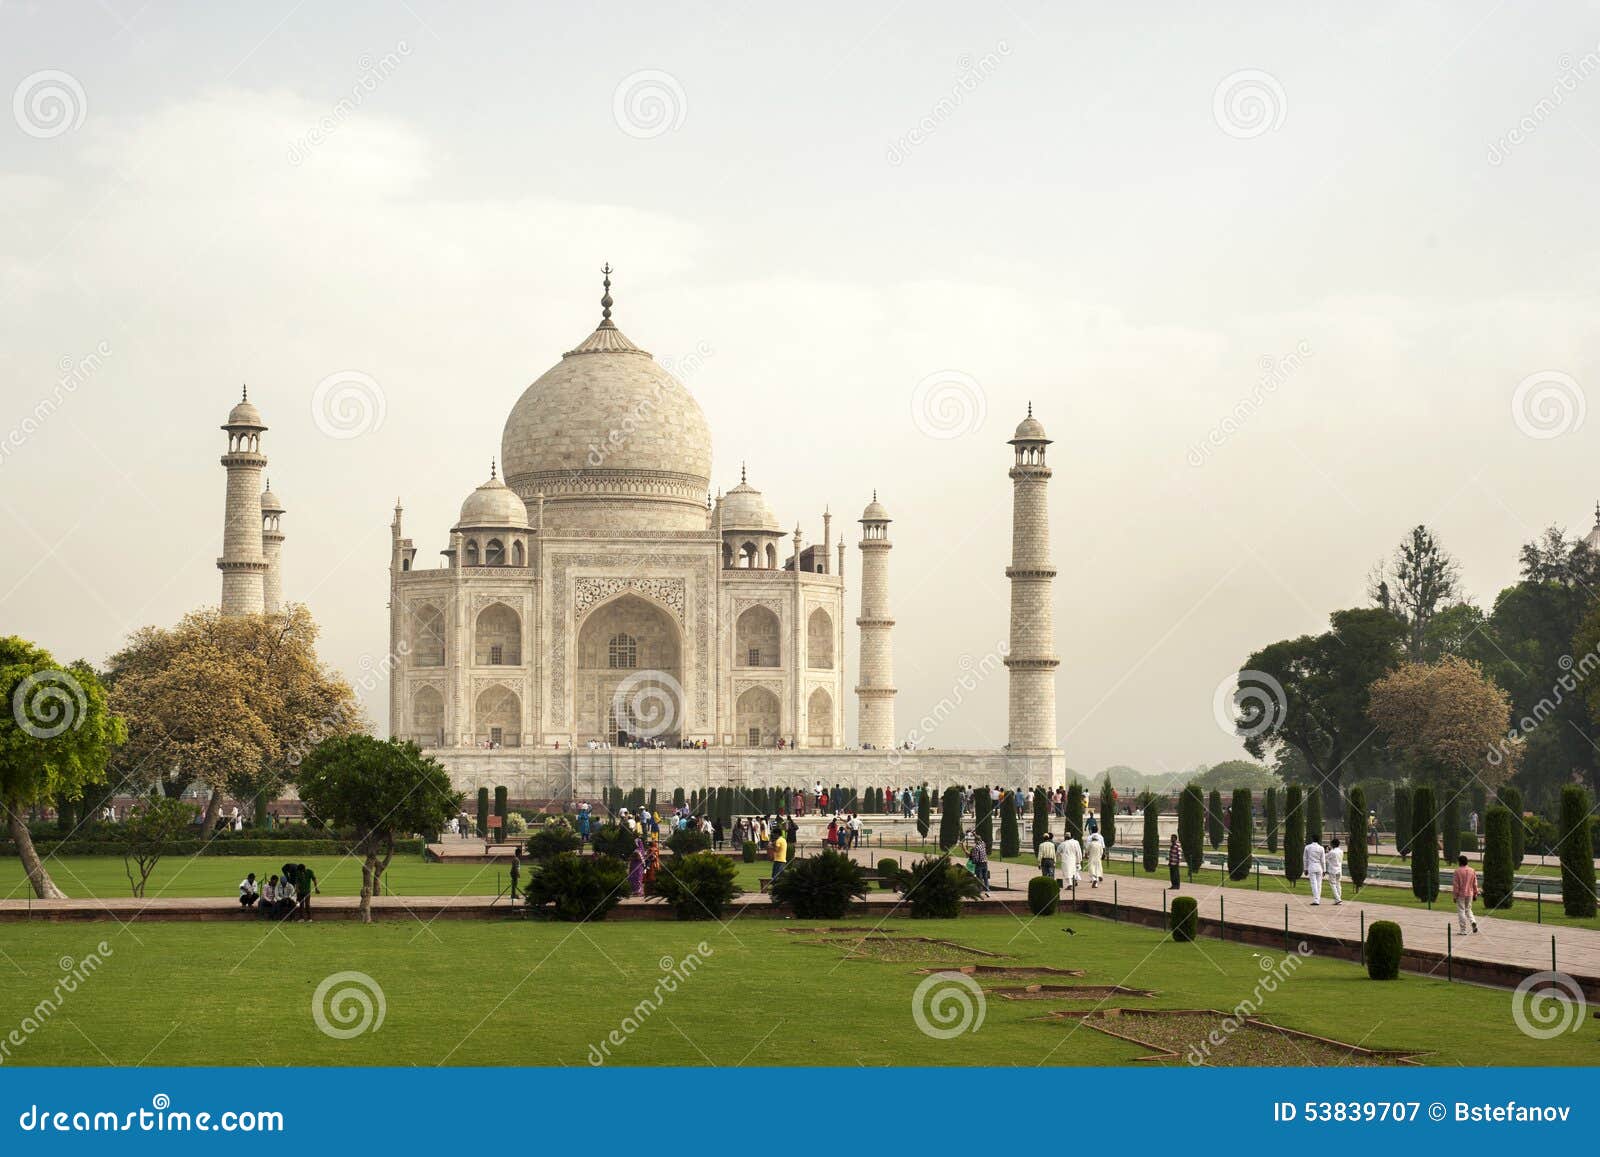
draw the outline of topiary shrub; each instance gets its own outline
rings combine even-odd
[[[898,861],[892,858],[882,858],[877,863],[876,867],[879,874],[883,879],[883,886],[885,890],[893,890],[897,885],[903,871]]]
[[[1103,780],[1100,793],[1100,832],[1108,850],[1115,845],[1117,831],[1116,814],[1117,794],[1108,771]]]
[[[1286,816],[1284,850],[1284,873],[1286,879],[1293,888],[1304,874],[1304,849],[1307,842],[1302,787],[1296,783],[1286,788]]]
[[[1067,797],[1065,821],[1068,832],[1081,843],[1084,838],[1084,828],[1085,794],[1082,786],[1075,781],[1069,788]]]
[[[676,857],[659,871],[647,890],[649,895],[663,899],[671,906],[678,920],[720,919],[728,905],[744,891],[736,882],[737,869],[729,858],[710,852],[699,852]]]
[[[961,789],[955,785],[946,789],[942,797],[939,842],[941,848],[947,850],[955,846],[960,842],[962,825],[961,806]]]
[[[1489,808],[1484,819],[1485,842],[1484,847],[1482,890],[1486,910],[1505,910],[1513,905],[1514,869],[1512,858],[1512,816],[1507,808],[1498,804]]]
[[[1000,854],[1002,858],[1017,857],[1020,853],[1021,846],[1017,813],[1014,794],[1008,791],[1003,795],[1001,807],[1000,846]]]
[[[1462,825],[1460,815],[1459,795],[1453,790],[1447,789],[1448,797],[1439,808],[1439,831],[1442,837],[1444,863],[1454,865],[1462,848],[1460,841]]]
[[[690,829],[675,830],[666,841],[666,847],[679,857],[709,850],[712,844],[712,837],[706,833]]]
[[[1045,833],[1049,830],[1049,802],[1047,793],[1043,787],[1036,787],[1032,792],[1033,806],[1032,840],[1035,853],[1043,841]]]
[[[1592,917],[1596,915],[1595,876],[1588,792],[1576,785],[1566,785],[1561,792],[1557,843],[1560,862],[1563,906],[1565,914],[1570,917]]]
[[[913,918],[928,919],[956,918],[962,914],[962,900],[977,897],[981,891],[980,881],[963,867],[951,862],[947,856],[927,857],[906,869],[900,881]]]
[[[1479,848],[1478,835],[1470,830],[1463,830],[1458,833],[1457,840],[1457,854],[1464,852],[1477,852]]]
[[[1253,857],[1253,799],[1250,789],[1237,789],[1233,792],[1227,841],[1227,856],[1229,877],[1236,881],[1246,879],[1250,873]]]
[[[1204,796],[1199,784],[1191,782],[1182,789],[1179,800],[1179,834],[1182,853],[1191,881],[1204,862]]]
[[[1369,861],[1368,834],[1368,813],[1364,790],[1359,786],[1352,788],[1348,796],[1347,831],[1348,836],[1347,861],[1353,886],[1358,892],[1367,880]]]
[[[1437,814],[1434,791],[1429,787],[1424,786],[1415,788],[1412,798],[1413,831],[1412,836],[1411,878],[1413,894],[1425,903],[1437,898],[1439,890],[1439,864],[1436,828]]]
[[[1408,785],[1398,784],[1394,790],[1394,816],[1395,838],[1399,854],[1403,859],[1409,856],[1413,834],[1412,813],[1412,790]]]
[[[581,850],[582,841],[578,833],[561,823],[546,823],[535,830],[526,840],[526,850],[530,858],[537,863],[547,862],[564,853],[574,853]]]
[[[477,792],[476,827],[476,833],[481,839],[488,835],[488,817],[490,813],[490,796],[488,787],[480,787]]]
[[[1173,940],[1181,942],[1193,942],[1198,934],[1198,909],[1197,902],[1193,897],[1179,896],[1172,901],[1169,914],[1169,927]]]
[[[758,849],[758,845],[752,841],[744,841],[742,848],[742,860],[746,863],[753,863],[757,861]]]
[[[931,792],[927,783],[923,783],[916,799],[916,820],[919,837],[926,838],[931,828]],[[957,799],[959,805],[959,793]]]
[[[1142,807],[1143,812],[1142,857],[1143,868],[1148,873],[1156,872],[1160,866],[1161,854],[1159,827],[1160,806],[1157,798],[1153,792],[1145,792]]]
[[[1321,788],[1314,785],[1307,794],[1305,802],[1305,824],[1307,841],[1322,841],[1323,833],[1323,808]]]
[[[975,792],[974,801],[974,829],[992,856],[995,846],[993,835],[993,802],[988,788],[980,784]]]
[[[591,834],[591,845],[596,854],[609,855],[624,861],[633,854],[637,837],[619,824],[606,823],[593,830]]]
[[[537,916],[571,922],[603,919],[621,900],[626,893],[628,871],[624,862],[609,856],[583,857],[566,851],[532,870],[524,890],[529,910]]]
[[[1049,916],[1056,912],[1060,895],[1059,882],[1052,878],[1038,876],[1030,879],[1028,889],[1028,904],[1030,912],[1036,916]]]
[[[1520,790],[1508,784],[1502,787],[1498,793],[1499,802],[1510,812],[1512,826],[1511,831],[1513,866],[1520,867],[1524,859],[1527,839],[1527,834],[1523,814],[1523,800]]]
[[[1393,980],[1399,977],[1401,959],[1403,951],[1403,937],[1400,925],[1394,921],[1378,920],[1369,927],[1366,949],[1366,961],[1369,978],[1376,980]]]
[[[1216,851],[1221,845],[1225,834],[1224,815],[1220,789],[1212,789],[1209,795],[1207,804],[1206,827],[1207,838],[1211,848]]]
[[[773,902],[789,906],[795,916],[804,919],[838,919],[845,915],[853,898],[865,898],[868,886],[863,869],[847,854],[825,849],[817,855],[792,861],[772,883],[770,891]]]
[[[1269,787],[1266,791],[1264,806],[1264,813],[1268,853],[1277,853],[1279,849],[1278,796],[1276,787]]]

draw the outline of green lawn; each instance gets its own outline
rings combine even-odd
[[[1140,1048],[1064,1021],[1039,1019],[1050,1008],[1093,1007],[1094,1000],[1015,1002],[988,995],[981,1029],[947,1041],[919,1032],[911,1014],[917,963],[846,959],[841,944],[811,944],[792,921],[750,918],[732,923],[620,922],[568,926],[516,920],[489,922],[393,920],[365,926],[336,922],[264,927],[258,922],[10,925],[5,928],[0,965],[0,1027],[21,1026],[59,978],[63,958],[80,961],[104,939],[111,954],[4,1062],[29,1065],[308,1064],[410,1065],[585,1064],[591,1048],[638,1014],[663,972],[705,942],[712,951],[612,1053],[621,1064],[1121,1065],[1143,1055]],[[1369,1048],[1432,1050],[1428,1064],[1595,1064],[1595,1022],[1550,1041],[1533,1041],[1515,1029],[1506,991],[1407,976],[1393,983],[1372,982],[1352,963],[1311,957],[1262,1000],[1261,1014],[1274,1022]],[[1279,954],[1208,940],[1175,944],[1156,931],[1077,915],[1026,921],[996,915],[939,922],[887,921],[895,937],[930,935],[1010,955],[1009,963],[1086,969],[1084,982],[1155,989],[1156,998],[1112,997],[1109,1004],[1228,1009],[1252,994]],[[347,970],[365,973],[382,989],[386,1014],[380,1029],[344,1041],[326,1036],[312,1020],[312,995],[324,977]]]
[[[1540,908],[1533,899],[1517,899],[1510,908],[1496,911],[1496,918],[1534,922],[1560,927],[1600,928],[1600,918],[1569,918],[1563,915],[1559,897],[1546,895]],[[1346,874],[1343,885],[1345,899],[1358,898],[1364,902],[1422,909],[1428,906],[1417,899],[1405,883],[1371,881],[1357,893]],[[1007,866],[1011,867],[1013,887],[1024,887],[1028,876],[1035,874],[1036,862],[1030,854],[1010,858],[992,857],[991,879],[1003,882]],[[1200,886],[1255,890],[1258,882],[1254,873],[1242,881],[1232,881],[1220,868],[1205,868],[1194,874],[1194,882]],[[1136,876],[1161,882],[1167,877],[1164,854],[1161,866],[1156,873],[1146,873],[1124,854],[1106,860],[1107,875]],[[1303,879],[1292,889],[1282,876],[1263,872],[1259,878],[1259,890],[1309,898],[1309,884]],[[899,851],[910,864],[914,854],[925,855],[936,849],[907,846],[899,849],[885,849],[882,855],[892,857]],[[1443,891],[1432,907],[1442,911],[1450,909],[1448,872],[1442,876]],[[1191,879],[1185,870],[1185,882]]]
[[[281,870],[284,858],[199,856],[163,859],[147,885],[146,897],[236,897],[238,884],[247,872],[256,871],[259,880]],[[415,896],[458,895],[493,895],[509,886],[506,865],[440,864],[426,862],[415,856],[396,857],[383,877],[387,894]],[[121,857],[72,856],[51,858],[47,863],[54,880],[69,897],[129,897],[131,890]],[[361,885],[360,860],[338,856],[307,856],[300,859],[317,872],[320,890],[327,895],[357,895]],[[0,860],[0,898],[23,899],[31,894],[19,860],[11,856]],[[759,878],[770,875],[770,863],[745,864],[736,860],[740,885],[754,892]]]

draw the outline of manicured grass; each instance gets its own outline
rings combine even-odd
[[[1541,913],[1535,900],[1518,898],[1511,908],[1494,911],[1494,918],[1534,922],[1559,927],[1600,928],[1600,916],[1589,918],[1569,918],[1563,915],[1559,896],[1545,895]],[[1426,910],[1427,905],[1415,897],[1406,883],[1368,881],[1358,894],[1346,873],[1343,881],[1344,899]],[[1035,874],[1036,863],[1031,855],[1007,858],[991,857],[991,879],[1003,880],[1006,866],[1011,865],[1013,886],[1024,887],[1028,875]],[[1258,888],[1255,873],[1241,881],[1230,880],[1222,869],[1208,867],[1194,873],[1193,881],[1197,886],[1250,890]],[[1105,861],[1107,875],[1134,876],[1159,882],[1167,877],[1164,853],[1161,865],[1155,873],[1146,873],[1124,854]],[[1282,876],[1263,872],[1259,879],[1260,890],[1310,900],[1309,885],[1303,878],[1293,889]],[[1441,897],[1433,903],[1433,910],[1447,913],[1451,909],[1449,875],[1442,864]],[[917,856],[934,853],[938,850],[913,847],[884,850],[884,855],[904,854],[908,864]],[[1184,882],[1191,879],[1185,868]],[[1521,879],[1524,874],[1520,869],[1516,876]]]
[[[584,925],[404,919],[363,926],[334,921],[264,927],[258,922],[6,925],[0,962],[0,1030],[22,1025],[60,977],[63,957],[79,962],[103,940],[112,952],[4,1062],[29,1065],[300,1064],[410,1065],[583,1064],[614,1029],[624,1036],[611,1064],[941,1065],[1118,1065],[1132,1063],[1144,1050],[1065,1021],[1038,1019],[1056,1007],[1092,1008],[1096,1001],[1011,1001],[988,995],[981,1029],[949,1040],[930,1039],[912,1020],[912,996],[923,979],[914,962],[845,959],[847,941],[818,945],[794,921],[748,918],[731,923],[617,922]],[[1109,1005],[1227,1009],[1256,994],[1261,1015],[1279,1024],[1373,1049],[1431,1049],[1427,1064],[1593,1064],[1594,1022],[1549,1041],[1534,1041],[1515,1029],[1508,992],[1417,977],[1374,983],[1353,963],[1310,957],[1265,995],[1259,986],[1281,954],[1209,940],[1177,945],[1157,931],[1076,915],[1027,921],[998,916],[932,922],[886,921],[893,937],[940,937],[1011,957],[998,963],[1084,969],[1083,983],[1154,989],[1156,998],[1113,997]],[[312,1019],[312,995],[324,977],[350,971],[365,973],[382,989],[386,1013],[381,1028],[345,1041],[326,1036]],[[662,970],[684,961],[703,940],[702,964],[650,1007]]]
[[[198,856],[162,859],[146,888],[146,897],[237,897],[238,882],[251,870],[262,880],[280,871],[285,858]],[[396,856],[383,878],[385,894],[417,896],[462,895],[492,896],[509,887],[507,865],[428,863],[415,856]],[[50,859],[47,866],[56,882],[69,897],[86,898],[129,897],[132,893],[120,856],[64,856]],[[327,895],[358,895],[361,883],[361,864],[357,858],[337,856],[297,856],[317,873],[320,890]],[[0,860],[0,898],[22,899],[32,895],[19,861],[13,857]],[[770,875],[770,864],[736,862],[740,886],[754,892],[758,878]],[[524,881],[531,868],[524,864]]]

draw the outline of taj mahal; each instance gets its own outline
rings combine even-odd
[[[737,486],[713,493],[711,434],[703,410],[680,381],[616,327],[607,265],[598,326],[521,393],[504,423],[498,461],[462,504],[435,566],[421,566],[398,500],[393,511],[389,565],[389,733],[413,740],[446,765],[461,790],[501,786],[520,801],[590,798],[603,787],[769,786],[820,781],[858,787],[953,783],[1062,784],[1066,765],[1056,737],[1054,639],[1045,428],[1030,409],[1009,441],[1013,510],[1010,606],[1008,744],[989,750],[908,750],[895,724],[890,512],[875,492],[859,514],[854,563],[848,536],[824,507],[819,539],[781,523],[742,466]],[[223,614],[275,613],[283,606],[284,507],[264,482],[263,417],[246,396],[229,414],[222,598]],[[845,648],[848,579],[856,576],[859,652],[851,678]],[[846,747],[846,710],[854,697],[858,746]]]

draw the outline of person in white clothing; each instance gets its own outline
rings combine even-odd
[[[1325,870],[1325,853],[1322,845],[1317,839],[1312,839],[1305,846],[1303,853],[1304,868],[1310,882],[1312,896],[1311,905],[1319,905]]]
[[[1078,839],[1069,832],[1064,840],[1058,845],[1057,850],[1062,873],[1063,887],[1074,888],[1078,882],[1083,849]]]
[[[1103,877],[1103,860],[1105,849],[1104,839],[1098,831],[1094,831],[1087,836],[1086,856],[1089,873],[1091,877],[1091,887],[1097,887]]]
[[[1333,838],[1324,858],[1325,872],[1327,882],[1332,894],[1334,906],[1342,904],[1341,881],[1343,852],[1338,838]]]

